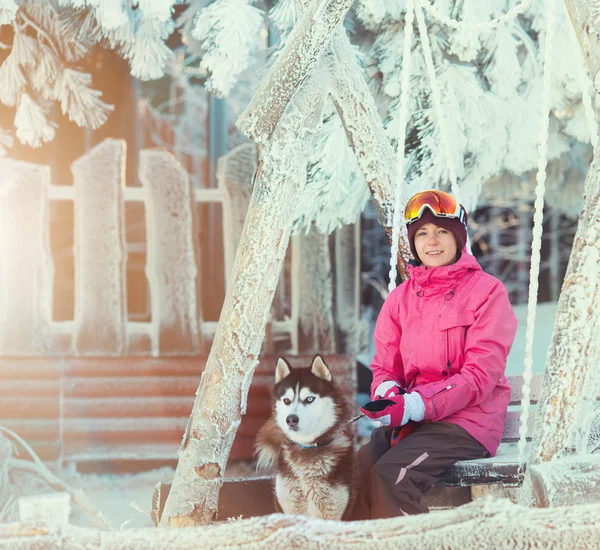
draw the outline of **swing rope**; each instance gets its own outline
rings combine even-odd
[[[394,205],[392,232],[392,244],[391,248],[388,290],[390,292],[396,288],[397,264],[400,237],[406,238],[406,230],[402,222],[404,202],[403,194],[404,190],[405,160],[404,152],[406,139],[406,128],[408,120],[409,84],[412,61],[412,47],[414,12],[414,0],[406,0],[405,29],[401,75],[401,86],[398,135],[397,154],[397,181]]]
[[[543,224],[543,212],[546,176],[549,131],[550,99],[552,73],[551,69],[553,44],[555,29],[555,0],[548,0],[548,8],[545,33],[542,103],[540,113],[540,126],[538,148],[538,161],[536,181],[534,209],[534,224],[531,251],[531,258],[525,348],[521,409],[519,428],[518,454],[519,474],[522,475],[525,462],[525,453],[528,424],[530,400],[530,391],[533,368],[533,346],[539,283],[539,278]]]

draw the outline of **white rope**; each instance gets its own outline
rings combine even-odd
[[[405,158],[404,153],[406,137],[406,129],[408,118],[409,87],[412,59],[411,52],[412,48],[414,13],[414,0],[407,0],[404,31],[404,43],[401,76],[401,87],[399,117],[398,142],[397,149],[397,179],[393,219],[389,279],[388,287],[389,293],[396,288],[397,260],[403,213],[403,198],[405,170]]]
[[[432,52],[422,9],[424,2],[423,0],[417,0],[416,15],[426,65],[431,86],[433,106],[439,128],[440,138],[445,155],[447,164],[452,193],[460,204],[460,190],[458,185],[456,171],[450,149],[449,145],[450,141],[445,117],[441,104],[441,96],[434,65]]]
[[[454,29],[468,30],[481,33],[500,26],[514,19],[525,12],[534,0],[524,0],[519,4],[500,17],[496,18],[484,23],[470,23],[449,18],[428,2],[425,0],[422,3],[424,9],[435,19],[439,22]]]
[[[555,27],[555,0],[548,0],[548,11],[546,24],[544,56],[542,102],[540,114],[540,124],[538,154],[538,164],[533,232],[527,319],[525,353],[519,434],[518,451],[519,472],[522,472],[525,459],[525,450],[528,428],[527,424],[529,415],[530,391],[533,367],[533,342],[538,292],[543,222],[543,213],[547,160],[549,129],[549,118],[550,106],[552,49]]]

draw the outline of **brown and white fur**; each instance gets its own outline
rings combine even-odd
[[[354,457],[352,436],[344,431],[350,418],[347,404],[334,382],[328,367],[321,356],[316,356],[309,368],[293,368],[282,358],[278,358],[273,393],[273,409],[272,416],[259,431],[256,442],[257,466],[259,470],[273,470],[275,474],[274,492],[276,508],[284,513],[297,514],[326,519],[347,519],[354,500]]]

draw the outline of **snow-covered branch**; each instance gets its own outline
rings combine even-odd
[[[333,31],[342,21],[351,6],[351,0],[325,0],[314,2],[310,9],[306,11],[291,33],[284,49],[255,94],[252,100],[236,123],[241,132],[258,143],[263,144],[269,139],[287,107],[301,84],[307,77],[321,55]]]

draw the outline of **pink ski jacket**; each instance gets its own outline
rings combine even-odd
[[[442,421],[460,425],[494,455],[500,443],[511,392],[505,373],[507,356],[514,340],[517,324],[505,287],[499,280],[483,271],[474,257],[463,250],[461,257],[455,264],[432,269],[408,266],[410,278],[390,293],[380,312],[374,334],[376,353],[371,365],[373,375],[372,394],[381,382],[389,380],[395,381],[408,392],[417,391],[425,402],[425,421]]]

